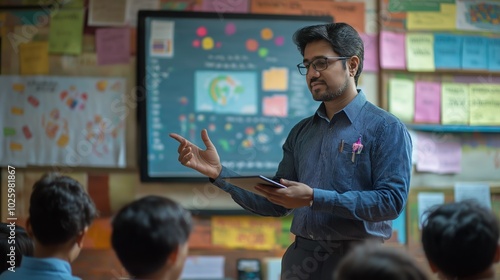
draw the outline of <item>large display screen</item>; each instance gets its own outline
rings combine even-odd
[[[167,135],[172,132],[180,134],[200,147],[205,148],[200,136],[201,129],[207,129],[210,137],[217,149],[224,165],[243,175],[273,175],[282,157],[282,146],[291,128],[302,119],[313,114],[319,105],[310,95],[305,79],[297,70],[296,66],[303,59],[292,39],[293,33],[301,27],[333,21],[332,17],[297,16],[155,11],[140,11],[138,19],[137,88],[139,127],[141,139],[140,155],[141,181],[185,181],[202,179],[203,175],[178,163],[178,142]]]

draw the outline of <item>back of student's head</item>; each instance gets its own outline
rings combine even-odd
[[[20,226],[14,224],[8,223],[0,223],[0,273],[6,270],[12,266],[18,266],[21,264],[23,256],[33,256],[33,241],[29,237],[24,229]],[[14,247],[14,251],[11,250],[11,247]]]
[[[334,280],[398,280],[427,280],[428,276],[416,263],[413,258],[404,252],[395,248],[387,247],[371,242],[366,242],[356,247],[350,252],[345,257],[339,264],[336,270]]]
[[[177,203],[170,199],[158,196],[148,196],[130,203],[121,209],[114,218],[112,222],[112,246],[125,269],[132,275],[139,278],[153,274],[163,268],[170,256],[182,247],[187,248],[187,243],[192,227],[192,223],[191,214]],[[185,259],[182,259],[178,269],[181,270]]]
[[[433,264],[443,273],[448,276],[457,278],[473,276],[484,271],[492,266],[498,246],[499,236],[499,225],[497,219],[492,211],[479,205],[471,200],[441,205],[430,210],[427,218],[424,222],[422,230],[422,242],[426,257]]]
[[[60,175],[56,173],[49,173],[44,176],[34,184],[30,200],[29,215],[29,222],[35,239],[43,245],[57,245],[65,243],[83,233],[97,215],[97,211],[93,202],[80,183],[71,177]]]

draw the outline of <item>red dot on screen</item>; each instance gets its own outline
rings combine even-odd
[[[207,31],[206,27],[202,26],[200,26],[196,31],[196,33],[199,37],[203,37],[207,35]]]

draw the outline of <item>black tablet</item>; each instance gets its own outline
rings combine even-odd
[[[224,181],[240,188],[257,194],[261,195],[263,194],[255,189],[255,185],[263,185],[275,188],[285,188],[287,187],[264,176],[260,175],[256,175],[254,176],[247,176],[227,177],[223,178]]]

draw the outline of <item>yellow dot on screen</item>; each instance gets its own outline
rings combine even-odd
[[[208,50],[213,49],[214,45],[214,40],[210,37],[206,37],[202,39],[202,48],[206,50]]]
[[[263,40],[269,40],[273,38],[273,31],[269,28],[265,28],[261,30],[261,36]]]

